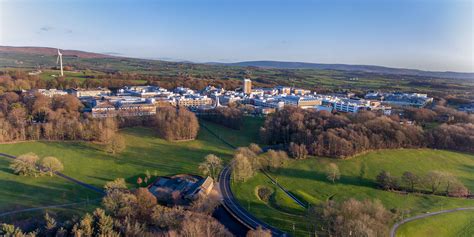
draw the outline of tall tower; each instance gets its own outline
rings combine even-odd
[[[63,69],[62,53],[58,50],[60,49],[58,49],[57,65],[59,62],[60,66],[60,76],[64,76]]]
[[[252,90],[252,83],[250,79],[244,79],[244,93],[247,94],[251,94]]]

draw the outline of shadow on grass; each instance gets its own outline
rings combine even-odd
[[[100,195],[74,184],[65,182],[66,183],[55,183],[51,182],[46,184],[49,187],[44,187],[39,185],[29,184],[6,180],[0,180],[0,203],[0,212],[12,211],[15,210],[40,206],[62,204],[72,202],[83,201],[89,198],[98,198]],[[39,184],[44,185],[45,177],[42,177],[43,180],[38,180],[33,177],[20,177],[27,179],[34,179],[31,181],[44,181]],[[59,179],[58,177],[54,177],[52,178]]]
[[[303,170],[290,168],[280,168],[278,171],[278,176],[283,177],[302,179],[324,182],[330,184],[334,184],[328,180],[324,172]],[[372,188],[376,188],[377,185],[375,181],[366,178],[343,175],[342,174],[337,182],[339,184],[367,187]],[[287,187],[290,188],[292,187]]]

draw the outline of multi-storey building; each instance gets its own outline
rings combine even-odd
[[[36,89],[38,90],[33,90],[32,93],[34,93],[36,92],[48,97],[61,96],[69,94],[65,90],[49,89]]]
[[[190,107],[197,107],[201,106],[212,105],[213,103],[212,99],[206,96],[188,95],[190,96],[182,96],[175,98],[176,100],[176,104],[177,106]]]
[[[139,103],[137,104],[119,104],[117,107],[117,114],[120,116],[126,117],[137,116],[147,116],[156,114],[156,105],[149,103]]]
[[[250,95],[252,92],[252,83],[250,79],[244,79],[244,83],[243,92],[248,95]]]
[[[322,104],[322,99],[311,96],[300,96],[292,95],[288,95],[286,96],[282,96],[278,98],[286,104],[284,105],[292,105],[297,106],[303,108],[310,108]]]
[[[72,95],[76,96],[77,98],[96,97],[100,97],[104,96],[111,95],[111,91],[109,89],[103,88],[98,88],[96,89],[73,89],[72,91]]]
[[[422,107],[429,103],[433,102],[433,98],[427,96],[427,94],[411,93],[412,94],[404,93],[392,93],[384,96],[384,100],[382,101],[385,105],[386,104],[401,106],[405,106]]]

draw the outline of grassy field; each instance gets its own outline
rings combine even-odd
[[[458,212],[438,215],[427,218],[414,221],[405,224],[400,227],[397,232],[397,237],[430,237],[434,236],[453,237],[472,237],[474,234],[474,211],[462,211]]]
[[[32,207],[43,206],[67,203],[77,202],[89,199],[99,198],[98,194],[94,192],[68,181],[59,178],[46,176],[37,178],[20,176],[13,174],[9,168],[10,160],[1,156],[0,161],[0,191],[0,212],[23,209]],[[4,148],[1,144],[0,147]]]
[[[170,175],[180,173],[192,173],[199,174],[198,165],[207,154],[214,153],[226,161],[230,160],[233,150],[212,135],[206,129],[201,129],[196,140],[183,142],[170,142],[157,138],[152,129],[138,127],[125,129],[119,132],[126,137],[127,149],[121,154],[114,156],[102,151],[101,145],[84,142],[25,142],[14,144],[0,144],[0,152],[15,155],[33,152],[42,157],[52,155],[60,159],[63,163],[65,168],[63,173],[67,175],[98,187],[102,187],[106,182],[121,177],[125,178],[130,187],[134,187],[138,176],[143,177],[147,169],[152,175]],[[0,212],[23,209],[33,207],[76,202],[98,198],[98,194],[73,183],[57,177],[42,177],[38,178],[17,176],[9,169],[10,159],[0,157],[0,187],[4,187],[0,191]],[[258,134],[258,128],[262,119],[246,118],[244,122],[247,127],[256,127],[257,133],[252,130],[233,130],[208,122],[203,122],[214,131],[217,131],[236,145],[246,145],[254,140]]]
[[[204,125],[216,134],[218,134],[223,139],[233,145],[238,147],[241,146],[246,146],[252,143],[256,143],[262,145],[259,138],[259,130],[263,123],[265,118],[255,117],[244,117],[243,128],[239,130],[230,129],[215,123],[205,121],[201,121]]]
[[[404,171],[410,171],[422,175],[431,170],[439,170],[452,173],[470,189],[474,190],[474,155],[439,150],[419,149],[407,149],[405,150],[391,150],[372,152],[347,160],[337,160],[325,158],[312,158],[301,161],[291,161],[286,166],[271,174],[285,187],[301,200],[313,205],[327,200],[331,198],[338,201],[354,198],[361,200],[366,199],[380,199],[387,209],[395,208],[408,212],[408,215],[414,215],[426,212],[465,206],[474,206],[474,200],[415,194],[403,195],[376,189],[375,177],[382,170],[390,171],[394,175],[400,176]],[[233,190],[240,202],[258,217],[291,233],[293,232],[293,223],[296,223],[296,233],[300,236],[307,236],[308,232],[307,222],[301,210],[276,200],[270,200],[268,204],[260,200],[255,196],[256,186],[263,185],[274,187],[264,175],[259,174],[247,182],[233,184]],[[341,180],[335,184],[327,181],[324,172],[326,165],[331,162],[337,163],[341,171]],[[287,208],[277,208],[283,205]]]

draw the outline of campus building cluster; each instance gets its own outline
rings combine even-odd
[[[155,86],[127,86],[113,92],[107,88],[60,90],[52,89],[48,90],[42,89],[36,91],[46,96],[52,97],[58,95],[70,94],[75,96],[85,104],[85,111],[98,118],[121,116],[145,116],[155,114],[157,107],[170,105],[184,107],[196,112],[237,103],[246,105],[254,108],[254,113],[261,114],[269,114],[286,106],[295,106],[305,109],[323,110],[333,112],[356,113],[362,111],[374,111],[390,116],[392,106],[407,106],[422,107],[434,100],[425,94],[411,93],[385,93],[373,92],[366,94],[364,98],[357,98],[353,93],[339,94],[318,94],[309,90],[282,86],[278,86],[274,88],[253,88],[251,79],[244,79],[242,90],[227,90],[210,86],[200,91],[182,87],[178,87],[173,90],[169,90]]]

